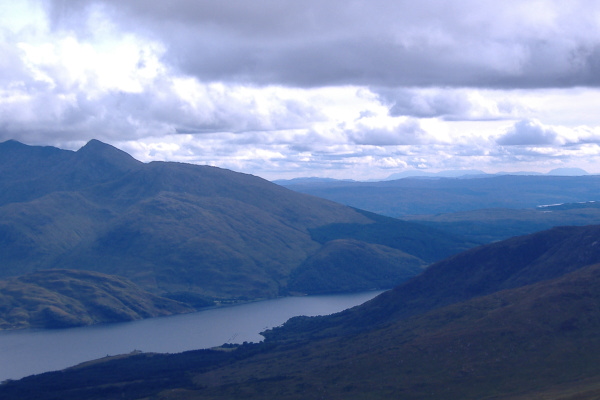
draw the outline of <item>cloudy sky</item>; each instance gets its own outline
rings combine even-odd
[[[413,168],[429,171],[468,169],[546,172],[554,168],[577,167],[600,174],[600,3],[596,0],[459,0],[250,0],[18,0],[0,0],[0,141],[15,139],[28,144],[77,149],[94,137],[124,150],[143,161],[164,160],[214,165],[271,179],[310,176],[359,179],[382,178]]]

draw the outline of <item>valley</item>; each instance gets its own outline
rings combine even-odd
[[[7,399],[50,399],[141,398],[182,399],[268,398],[298,399],[320,393],[331,399],[389,398],[424,399],[510,399],[533,398],[559,399],[563,393],[592,399],[597,391],[592,383],[600,377],[597,361],[600,351],[597,331],[600,327],[600,258],[596,243],[599,226],[560,228],[477,248],[432,265],[425,273],[359,306],[331,316],[293,318],[281,327],[265,332],[265,343],[233,346],[232,351],[200,350],[171,355],[139,354],[120,359],[108,359],[58,372],[43,374],[0,385],[0,395]]]
[[[295,295],[353,292],[374,289],[390,289],[361,305],[327,316],[295,316],[280,326],[264,328],[261,343],[232,344],[171,354],[138,352],[95,360],[57,372],[48,372],[0,384],[1,399],[81,399],[301,399],[318,395],[332,399],[539,399],[595,398],[600,346],[596,333],[600,327],[600,228],[595,177],[499,177],[458,180],[402,180],[383,184],[320,182],[322,193],[299,193],[252,176],[212,167],[156,162],[145,164],[106,144],[93,140],[77,152],[0,142],[3,194],[0,198],[0,248],[4,257],[0,285],[0,321],[3,329],[36,328],[63,328],[189,312],[211,306]],[[373,212],[386,209],[386,201],[413,211],[398,219]],[[314,196],[328,192],[345,196],[341,204]],[[9,154],[32,158],[27,164],[13,162]],[[351,199],[368,199],[365,209],[357,208]]]
[[[422,178],[410,177],[394,180],[375,182],[300,179],[278,182],[282,185],[296,191],[326,198],[339,203],[407,221],[419,222],[450,234],[464,237],[471,241],[482,244],[537,232],[557,226],[600,224],[600,177],[596,175],[570,176],[535,175],[489,175],[481,174],[452,177]]]

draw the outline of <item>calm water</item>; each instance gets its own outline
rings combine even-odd
[[[264,338],[258,332],[280,325],[293,316],[304,315],[310,316],[331,314],[363,303],[382,292],[367,292],[338,295],[295,297],[284,298],[209,310],[188,314],[123,323],[59,330],[33,330],[0,332],[0,382],[9,379],[18,379],[32,374],[61,369],[86,361],[112,355],[128,353],[134,350],[149,352],[175,353],[188,350],[212,347],[227,343],[258,342]]]

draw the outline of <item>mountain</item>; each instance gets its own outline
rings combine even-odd
[[[479,178],[496,176],[509,175],[518,176],[516,175],[535,176],[543,175],[554,176],[578,176],[589,175],[588,172],[580,168],[556,168],[545,174],[537,172],[527,171],[487,173],[481,170],[448,170],[436,172],[431,172],[424,170],[408,170],[392,174],[383,179],[371,179],[363,182],[377,182],[395,180],[407,178],[429,178],[433,179],[442,178],[458,178],[467,179],[477,177]],[[324,183],[347,182],[361,182],[349,179],[342,179],[340,180],[332,178],[312,177],[298,177],[298,178],[274,180],[273,182],[284,186],[288,186],[296,184]]]
[[[580,168],[556,168],[547,173],[549,174],[547,175],[564,176],[580,176],[586,175],[590,174],[586,171]]]
[[[433,264],[421,274],[373,299],[364,305],[329,317],[295,317],[281,328],[271,332],[266,336],[287,341],[322,335],[336,335],[359,331],[417,315],[442,307],[498,292],[557,278],[586,266],[600,263],[600,225],[579,227],[559,227],[529,235],[517,237],[471,249]]]
[[[328,183],[343,182],[355,182],[357,181],[347,179],[341,180],[330,178],[308,177],[299,177],[299,178],[275,180],[272,182],[280,185],[285,186],[297,184],[317,183],[324,182]]]
[[[379,287],[383,283],[390,287],[419,272],[421,266],[473,246],[468,241],[421,225],[377,216],[311,196],[297,193],[257,177],[214,167],[164,162],[142,163],[112,146],[93,140],[75,152],[46,147],[27,146],[13,141],[0,143],[0,252],[3,256],[0,277],[18,276],[42,269],[66,269],[87,270],[125,277],[149,292],[177,299],[212,299],[222,302],[274,297],[289,294],[289,279],[294,270],[302,267],[302,284],[297,280],[294,290],[311,291],[309,270],[322,282],[313,289],[321,293],[325,280],[336,281],[329,273],[338,269],[313,261],[328,253],[350,251],[365,263],[351,266],[355,278],[341,286],[327,285],[333,291]],[[352,232],[363,227],[372,233],[357,238]],[[342,246],[328,242],[353,238]],[[390,233],[405,240],[388,241]],[[410,255],[418,259],[407,263]],[[397,260],[395,269],[389,266]]]
[[[89,325],[99,323],[131,321],[144,318],[168,315],[195,311],[191,307],[173,300],[162,298],[142,290],[131,282],[123,278],[87,271],[59,270],[46,270],[18,277],[0,281],[0,329],[47,328],[60,328]]]
[[[600,175],[572,176],[526,176],[504,175],[472,177],[468,179],[446,178],[427,179],[419,178],[406,178],[389,181],[371,182],[346,182],[342,181],[330,182],[326,181],[298,183],[285,186],[298,192],[309,194],[379,214],[399,218],[409,215],[422,214],[427,215],[496,208],[522,209],[551,204],[585,202],[600,199]]]
[[[390,175],[390,176],[384,180],[393,180],[405,178],[421,177],[438,178],[466,178],[498,175],[524,175],[535,176],[539,175],[558,176],[578,176],[589,175],[588,172],[580,168],[556,168],[545,174],[537,172],[526,171],[514,172],[501,172],[490,174],[480,170],[450,170],[435,172],[436,173],[419,170],[410,170]]]
[[[309,398],[348,399],[521,399],[596,399],[600,394],[600,367],[597,360],[600,355],[600,250],[597,242],[600,226],[559,228],[470,250],[433,265],[422,274],[358,307],[329,317],[296,318],[266,334],[266,342],[170,355],[142,354],[98,360],[58,372],[47,373],[0,385],[0,398],[11,400],[141,398],[180,399],[294,399]],[[307,325],[314,328],[310,336],[305,335]]]
[[[358,241],[351,239],[339,239],[326,242],[318,252],[307,259],[303,264],[293,271],[290,277],[289,290],[304,293],[321,293],[346,292],[358,289],[367,291],[375,287],[386,287],[390,279],[396,279],[398,268],[406,272],[403,281],[419,274],[427,265],[420,259],[390,247]],[[370,263],[375,263],[381,267],[376,270],[363,268]],[[330,278],[336,276],[335,280]]]
[[[387,177],[385,180],[395,180],[399,179],[412,177],[447,178],[466,178],[474,176],[483,176],[488,174],[483,171],[479,170],[451,170],[436,172],[436,173],[419,170],[411,170],[405,171],[399,173],[395,173]]]
[[[96,140],[92,140],[76,152],[69,151],[47,146],[29,146],[12,140],[0,143],[0,187],[4,190],[0,191],[0,205],[17,202],[32,200],[53,192],[78,190],[111,180],[123,174],[141,167],[143,164],[122,151]]]

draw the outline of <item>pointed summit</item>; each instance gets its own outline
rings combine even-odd
[[[74,175],[79,179],[89,179],[95,182],[105,181],[139,168],[143,163],[135,159],[124,151],[120,150],[113,146],[94,139],[93,139],[75,153],[75,159],[74,163],[70,164],[69,168],[75,171]]]
[[[100,162],[106,165],[111,165],[116,168],[123,170],[129,170],[137,167],[142,163],[131,156],[127,153],[111,145],[107,144],[95,139],[91,139],[86,145],[79,149],[76,153],[79,159],[94,163]]]
[[[91,140],[84,146],[74,153],[73,159],[62,164],[60,175],[65,183],[72,188],[79,188],[105,182],[116,178],[141,167],[143,163],[135,159],[128,154],[110,145],[97,140]]]

